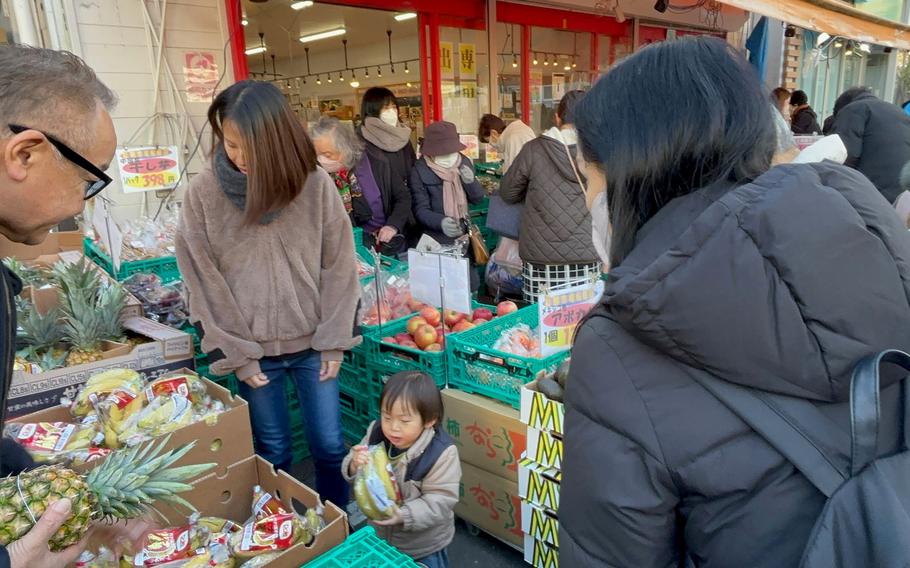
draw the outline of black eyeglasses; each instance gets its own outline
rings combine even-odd
[[[19,134],[28,130],[34,130],[41,133],[60,153],[64,158],[96,177],[97,181],[87,181],[84,193],[84,199],[87,200],[95,196],[110,184],[113,180],[108,175],[99,168],[93,164],[87,159],[53,136],[39,130],[19,125],[9,124],[8,127],[14,134]]]

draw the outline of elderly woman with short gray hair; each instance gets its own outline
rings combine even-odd
[[[365,233],[373,236],[378,243],[391,244],[392,248],[401,250],[385,250],[386,254],[402,253],[405,245],[404,238],[395,238],[402,233],[410,217],[411,197],[408,189],[392,182],[391,169],[387,160],[368,156],[364,150],[364,144],[351,127],[334,118],[322,117],[312,129],[311,136],[316,149],[318,162],[331,176],[337,187],[354,225],[363,228]]]

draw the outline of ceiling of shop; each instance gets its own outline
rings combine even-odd
[[[265,44],[279,57],[302,57],[306,46],[310,47],[310,55],[340,49],[342,39],[347,38],[349,48],[368,45],[384,44],[387,40],[386,29],[392,29],[395,38],[417,36],[417,19],[398,22],[394,20],[395,12],[390,12],[321,4],[317,2],[314,6],[297,11],[290,8],[291,0],[269,0],[263,3],[255,3],[248,0],[242,0],[242,6],[249,23],[244,29],[247,48],[259,45],[259,32],[264,33]],[[303,44],[296,40],[299,36],[335,29],[342,26],[347,27],[346,35]]]

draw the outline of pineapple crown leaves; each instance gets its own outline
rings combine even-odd
[[[56,308],[50,310],[45,314],[41,314],[33,304],[29,304],[19,322],[22,332],[21,337],[28,345],[39,351],[51,347],[63,339],[63,335],[59,321],[62,314]]]
[[[192,442],[173,450],[162,452],[171,438],[167,436],[157,444],[153,441],[113,453],[105,462],[88,474],[86,482],[96,499],[97,508],[96,514],[103,518],[133,518],[150,511],[160,514],[151,504],[154,500],[161,500],[182,506],[189,510],[194,510],[193,506],[176,494],[193,488],[187,481],[212,469],[216,464],[205,464],[170,467],[189,452],[196,443]]]
[[[71,305],[76,298],[82,299],[85,304],[94,305],[97,297],[101,282],[101,275],[83,256],[77,263],[71,263],[59,262],[53,266],[52,275],[60,290],[62,303],[65,307]]]

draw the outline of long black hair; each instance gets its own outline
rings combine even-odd
[[[741,183],[751,181],[769,169],[777,141],[770,106],[754,69],[726,43],[716,38],[685,38],[652,45],[623,61],[598,82],[579,103],[574,114],[582,150],[586,159],[602,169],[607,181],[607,201],[612,225],[611,264],[617,267],[633,247],[637,231],[665,205],[673,199],[723,180]]]

